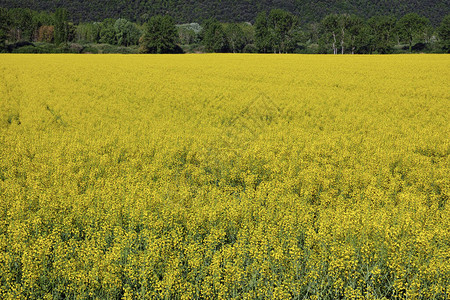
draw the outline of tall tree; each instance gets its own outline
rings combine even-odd
[[[117,44],[120,46],[128,46],[137,44],[141,35],[141,33],[134,23],[122,18],[123,19],[118,19],[114,24],[115,33],[116,37]]]
[[[250,23],[246,23],[248,22],[244,23],[241,23],[240,25],[240,29],[241,27],[244,37],[245,43],[246,45],[253,44],[254,44],[255,40],[255,30],[254,26]]]
[[[200,25],[196,23],[191,23],[193,24],[178,25],[177,28],[178,36],[178,40],[182,45],[186,45],[193,44],[198,42],[198,34],[201,30],[201,29]],[[197,29],[197,25],[199,29]]]
[[[350,25],[350,15],[346,14],[342,14],[337,16],[338,23],[339,41],[341,48],[341,54],[344,54],[346,45],[346,41],[347,37],[348,29]]]
[[[55,26],[54,30],[55,39],[54,37],[55,43],[55,44],[59,44],[68,42],[69,38],[69,28],[68,17],[68,13],[67,9],[63,8],[57,8],[54,15],[55,21]]]
[[[255,45],[259,53],[266,53],[271,52],[271,48],[269,32],[268,24],[267,15],[265,11],[261,11],[257,16],[255,22]]]
[[[365,36],[364,36],[366,33],[364,29],[364,21],[362,18],[355,15],[350,15],[347,20],[347,27],[346,29],[348,33],[346,36],[346,42],[349,46],[351,50],[351,53],[354,54],[356,50],[360,47],[364,45],[365,41]]]
[[[231,23],[225,27],[225,33],[227,38],[227,42],[229,47],[229,50],[234,53],[238,53],[242,52],[242,51],[245,46],[246,42],[244,32],[240,26],[236,23]]]
[[[12,32],[11,30],[12,35],[11,37],[16,41],[27,40],[25,41],[30,41],[32,37],[33,33],[33,28],[34,30],[32,19],[33,21],[33,15],[30,9],[15,8],[9,10],[9,17],[11,22]]]
[[[227,52],[228,48],[228,43],[224,29],[222,25],[217,20],[213,19],[209,19],[204,23],[203,29],[201,33],[202,41],[204,45],[207,52]]]
[[[323,18],[321,22],[321,29],[322,41],[326,43],[330,43],[332,47],[333,51],[333,54],[337,54],[338,50],[337,49],[337,45],[340,35],[340,30],[339,32],[340,24],[340,19],[339,15],[335,14],[330,14]]]
[[[176,43],[178,37],[176,28],[175,23],[173,18],[167,15],[164,16],[158,15],[151,18],[148,23],[144,24],[144,34],[140,40],[140,53],[155,53],[159,54],[166,53],[175,53],[179,52],[179,47]]]
[[[297,30],[297,20],[295,16],[291,13],[280,9],[274,9],[269,13],[268,20],[268,27],[270,36],[270,40],[272,45],[272,51],[280,53],[286,53],[291,51],[295,47],[297,35],[296,28]]]
[[[373,51],[373,39],[371,31],[371,29],[367,23],[368,22],[364,22],[357,38],[357,46],[355,50],[355,53],[366,54],[371,54]]]
[[[424,30],[429,23],[429,19],[422,17],[415,13],[410,13],[402,17],[397,23],[397,29],[400,37],[407,41],[409,45],[409,52],[412,52],[412,44],[415,38],[422,35]]]
[[[116,20],[109,18],[103,20],[100,27],[100,40],[99,38],[100,43],[112,44],[116,44],[116,32],[114,27]]]
[[[394,35],[396,27],[396,19],[392,16],[374,16],[368,20],[368,24],[370,33],[371,41],[371,51],[376,51],[379,53],[384,54],[392,52],[392,48],[394,43]]]
[[[438,31],[440,42],[442,49],[448,53],[450,53],[450,14],[449,14],[444,17],[438,29]]]
[[[307,24],[306,25],[305,32],[304,36],[306,40],[306,42],[310,43],[315,44],[319,43],[320,29],[320,24],[315,22]]]
[[[100,41],[100,35],[102,27],[101,28],[101,23],[93,22],[95,23],[88,23],[78,24],[77,28],[76,29],[76,38],[78,41],[94,43],[99,43]]]
[[[0,7],[0,51],[2,51],[5,47],[6,45],[7,33],[10,23],[8,12],[6,9]]]

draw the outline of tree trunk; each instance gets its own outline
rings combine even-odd
[[[333,33],[333,42],[332,47],[333,45],[333,51],[335,55],[337,54],[336,39],[336,35],[337,34]]]

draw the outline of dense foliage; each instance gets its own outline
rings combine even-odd
[[[228,48],[227,37],[224,28],[221,23],[214,19],[208,19],[205,23],[203,29],[201,33],[201,39],[205,48],[206,52],[214,52],[218,53],[223,52],[227,52]]]
[[[423,17],[422,17],[415,13],[409,13],[402,17],[397,23],[398,32],[400,37],[404,39],[408,42],[410,53],[412,50],[412,48],[414,37],[423,34],[425,28],[428,24],[429,20]]]
[[[258,32],[257,38],[262,40],[257,42],[259,52],[264,53],[284,53],[293,52],[299,39],[299,29],[298,18],[292,14],[286,11],[278,9],[275,9],[270,11],[267,17],[264,12],[259,15],[257,19],[258,21],[255,25],[255,32]]]
[[[442,47],[445,52],[450,53],[450,14],[449,13],[444,19],[438,29],[438,35],[441,41]]]
[[[151,18],[149,22],[145,24],[144,29],[145,27],[144,34],[140,41],[140,53],[152,53],[156,54],[171,53],[181,53],[182,51],[177,44],[177,32],[173,18],[169,16],[162,16],[158,15]]]
[[[13,55],[0,55],[0,283],[0,299],[436,299],[450,299],[450,150],[449,95],[450,59],[448,55],[359,56],[247,55],[138,55],[122,56]]]
[[[274,1],[268,0],[207,0],[185,1],[163,0],[135,0],[131,1],[115,0],[104,1],[100,0],[87,1],[81,0],[40,0],[36,1],[22,0],[0,0],[0,6],[11,8],[30,8],[36,10],[54,11],[57,7],[66,7],[75,21],[100,21],[106,18],[125,18],[129,20],[144,23],[157,14],[169,14],[175,18],[176,23],[202,22],[206,19],[213,17],[222,22],[253,22],[260,11],[269,11],[273,9],[282,9],[299,16],[302,22],[316,22],[331,13],[341,13],[354,14],[364,18],[369,18],[376,15],[393,15],[398,18],[408,13],[417,13],[428,18],[435,26],[440,23],[444,16],[450,12],[448,0],[428,0],[424,1],[406,0],[394,0],[390,1],[380,0],[371,1],[367,0],[350,1],[342,0],[320,0],[316,1],[306,0],[278,0]]]
[[[0,7],[0,51],[4,49],[5,48],[8,35],[7,35],[9,27],[9,20],[8,11],[5,9]]]
[[[280,9],[274,9],[267,13],[263,11],[258,14],[254,23],[222,23],[214,18],[209,18],[200,24],[196,23],[176,25],[174,19],[168,15],[156,15],[142,25],[123,18],[116,19],[108,18],[100,22],[92,22],[73,24],[67,9],[59,8],[53,13],[39,12],[28,9],[2,9],[0,13],[0,51],[7,52],[32,53],[57,52],[94,53],[118,52],[123,53],[165,53],[196,52],[269,53],[349,53],[353,54],[423,52],[433,53],[440,52],[448,52],[450,24],[447,15],[438,27],[434,27],[427,18],[411,12],[398,19],[393,16],[375,16],[367,20],[355,14],[329,14],[318,22],[303,24],[299,16]]]

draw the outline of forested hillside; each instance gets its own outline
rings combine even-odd
[[[27,0],[0,0],[0,7],[13,8],[29,8],[36,10],[54,11],[57,7],[65,7],[74,21],[101,21],[106,18],[125,18],[132,21],[145,22],[152,16],[158,14],[168,14],[174,17],[177,23],[200,22],[209,17],[214,17],[223,22],[237,22],[254,21],[258,12],[275,8],[280,8],[298,15],[303,23],[320,21],[326,15],[332,13],[350,13],[366,18],[376,15],[392,15],[400,17],[407,13],[415,12],[428,18],[435,25],[439,24],[444,16],[449,13],[450,0],[377,0],[373,1],[365,0],[320,0],[316,1],[306,0],[188,0],[184,1],[168,0],[37,0],[33,1]]]

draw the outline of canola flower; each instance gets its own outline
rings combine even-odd
[[[450,88],[450,57],[446,55],[362,56],[278,55],[175,55],[171,56],[121,55],[0,55],[0,299],[389,299],[450,299]]]

